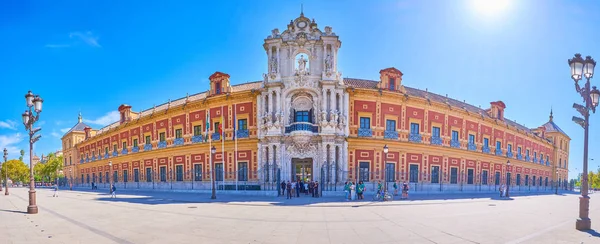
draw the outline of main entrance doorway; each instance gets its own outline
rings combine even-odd
[[[291,179],[295,181],[299,180],[306,181],[312,181],[313,179],[313,167],[312,159],[292,159],[292,172]]]

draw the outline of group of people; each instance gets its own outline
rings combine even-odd
[[[300,197],[300,194],[303,193],[306,195],[310,195],[313,197],[319,197],[319,185],[318,181],[306,181],[298,180],[294,182],[288,181],[282,181],[280,185],[281,189],[281,195],[285,195],[287,199],[292,199],[293,196]]]
[[[359,200],[364,199],[364,193],[366,189],[365,185],[362,180],[357,183],[351,181],[344,183],[345,199],[348,200]],[[407,182],[403,182],[401,188],[402,186],[402,194],[401,199],[408,199],[409,186]],[[384,194],[384,186],[380,180],[377,187],[377,194]],[[398,182],[394,182],[393,186],[394,190],[394,196],[398,196],[398,186],[399,188]]]
[[[501,185],[499,188],[500,197],[506,197],[506,192],[507,194],[506,189],[507,191],[506,185]]]

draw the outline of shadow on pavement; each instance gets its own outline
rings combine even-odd
[[[391,202],[385,202],[371,201],[372,195],[367,193],[364,200],[360,200],[346,201],[343,196],[337,197],[324,197],[314,198],[309,195],[300,194],[300,197],[295,197],[291,199],[287,199],[283,196],[264,196],[217,193],[217,199],[210,199],[211,193],[178,192],[158,191],[130,190],[123,190],[117,191],[117,198],[111,198],[108,190],[104,189],[97,190],[79,189],[75,189],[72,191],[65,191],[76,193],[80,196],[80,194],[91,194],[97,196],[95,200],[109,202],[122,202],[152,205],[197,203],[201,204],[220,203],[226,203],[232,205],[255,206],[263,206],[267,205],[278,206],[307,206],[319,204],[318,207],[337,207],[341,206],[352,207],[367,206],[375,204],[380,205],[390,205]],[[533,193],[515,192],[510,194],[510,197],[501,197],[495,193],[473,193],[423,194],[412,194],[409,199],[400,200],[398,195],[392,203],[415,204],[444,204],[446,200],[486,200],[509,201],[518,200],[512,197],[540,196],[545,195],[554,195],[554,192],[537,192]],[[575,193],[563,193],[559,194],[564,196],[577,194]]]
[[[27,214],[27,212],[25,211],[14,210],[10,210],[0,209],[0,211],[5,212],[14,213],[23,214]]]
[[[596,231],[592,229],[591,230],[583,231],[584,232],[585,232],[591,235],[592,236],[596,237],[600,237],[600,233],[599,233]]]

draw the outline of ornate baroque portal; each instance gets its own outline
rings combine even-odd
[[[337,54],[341,44],[338,36],[332,32],[332,27],[325,27],[325,31],[321,31],[314,20],[307,19],[302,12],[299,17],[289,23],[286,30],[281,33],[276,28],[265,40],[264,46],[267,56],[268,70],[264,77],[260,96],[258,96],[259,132],[259,169],[263,178],[275,179],[277,170],[281,171],[281,180],[293,180],[291,176],[297,174],[292,166],[292,160],[307,159],[302,162],[312,162],[312,180],[332,182],[343,182],[348,167],[346,138],[349,131],[347,122],[348,114],[348,96],[341,75],[337,70]],[[323,171],[327,175],[320,175]]]

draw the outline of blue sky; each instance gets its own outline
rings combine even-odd
[[[230,73],[233,84],[258,80],[267,69],[266,55],[262,47],[263,40],[275,28],[283,29],[300,14],[300,1],[143,1],[22,1],[10,0],[0,2],[0,79],[2,87],[0,122],[0,147],[9,147],[10,157],[17,157],[16,151],[28,148],[20,115],[25,110],[24,95],[30,89],[45,99],[41,121],[43,138],[35,145],[37,155],[61,148],[60,138],[66,130],[75,124],[80,110],[87,123],[96,128],[117,120],[115,111],[120,104],[127,103],[136,111],[193,93],[205,91],[208,87],[208,76],[217,71]],[[305,15],[316,20],[320,28],[330,25],[343,42],[339,54],[339,68],[345,77],[378,79],[380,69],[393,66],[405,73],[403,83],[408,86],[432,91],[487,108],[491,101],[502,100],[507,104],[505,116],[529,127],[536,127],[547,122],[550,108],[554,108],[555,122],[572,137],[570,167],[572,178],[582,167],[583,130],[570,119],[576,112],[571,107],[574,102],[582,102],[570,79],[567,61],[576,52],[600,58],[600,47],[596,44],[600,36],[600,3],[591,0],[573,1],[541,0],[521,1],[509,0],[505,7],[496,11],[482,11],[472,0],[388,1],[309,1],[303,1]],[[593,115],[590,133],[591,169],[599,168],[600,124],[600,115]]]

